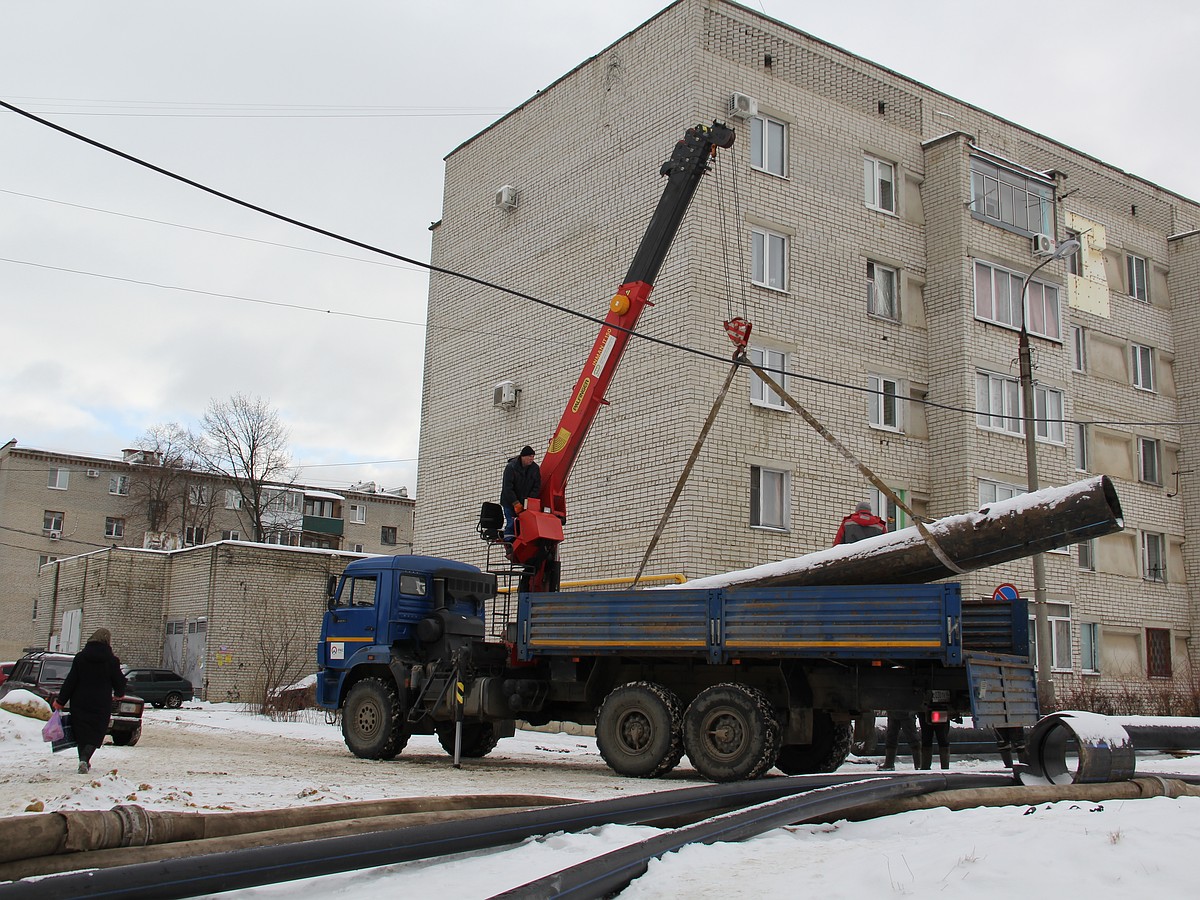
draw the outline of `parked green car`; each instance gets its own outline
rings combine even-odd
[[[184,701],[191,701],[194,697],[194,688],[190,682],[171,670],[123,667],[128,680],[127,693],[136,695],[156,707],[179,708]]]

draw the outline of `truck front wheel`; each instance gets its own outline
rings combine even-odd
[[[853,737],[852,726],[848,724],[835,724],[828,713],[821,711],[813,711],[813,739],[810,745],[787,745],[781,748],[776,765],[780,770],[789,775],[794,775],[829,772],[835,771],[843,763],[850,753]]]
[[[492,722],[463,722],[462,734],[461,756],[465,758],[481,758],[486,756],[498,745],[498,739]],[[453,757],[455,741],[455,722],[438,723],[435,727],[440,746]]]
[[[342,715],[343,737],[348,748],[358,757],[369,759],[392,759],[402,751],[409,737],[404,718],[404,713],[395,684],[378,678],[364,678],[352,686],[347,695]]]
[[[759,689],[736,683],[724,683],[705,688],[690,704],[684,716],[684,743],[688,757],[697,770],[710,781],[723,782],[759,778],[774,766],[780,750],[781,732],[778,720],[766,696]]]
[[[596,730],[598,749],[605,762],[618,774],[630,777],[657,777],[674,768],[682,758],[681,705],[674,693],[660,685],[648,682],[633,682],[619,686],[606,696],[598,712]]]

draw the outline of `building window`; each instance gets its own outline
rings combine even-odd
[[[779,290],[787,290],[787,238],[782,234],[755,227],[751,232],[752,268],[752,283]]]
[[[221,540],[233,541],[237,541],[241,540],[239,530],[222,530],[221,535]]]
[[[1100,627],[1098,623],[1080,623],[1080,650],[1081,670],[1086,673],[1100,673]]]
[[[749,361],[768,372],[786,391],[786,376],[788,357],[784,352],[763,348],[751,347],[746,351]],[[776,409],[788,409],[784,400],[755,373],[750,371],[750,400],[753,405],[764,406]]]
[[[1019,435],[1023,433],[1021,414],[1019,381],[1014,378],[980,372],[976,374],[977,388],[976,403],[978,427],[985,429]]]
[[[393,526],[381,526],[380,544],[387,546],[395,546],[397,543],[397,529]]]
[[[201,526],[188,526],[185,528],[184,541],[185,546],[194,546],[204,543],[204,528]]]
[[[894,320],[899,319],[898,276],[897,270],[872,262],[868,262],[866,279],[868,314]]]
[[[1057,603],[1047,603],[1047,619],[1050,627],[1051,639],[1051,663],[1053,671],[1071,671],[1071,632],[1070,608],[1067,604]],[[1037,639],[1034,614],[1029,616],[1029,630],[1030,659],[1037,668]]]
[[[1154,349],[1145,345],[1132,344],[1131,349],[1132,375],[1132,383],[1135,388],[1151,392],[1155,392],[1154,363]]]
[[[38,568],[40,572],[41,567],[58,560],[58,556],[48,555],[40,555],[39,557]]]
[[[1127,264],[1128,292],[1132,298],[1145,302],[1149,302],[1149,296],[1147,276],[1147,262],[1145,258],[1130,254],[1126,256]]]
[[[1074,445],[1075,455],[1075,468],[1080,471],[1088,471],[1090,460],[1089,434],[1087,425],[1083,423],[1076,423],[1074,427],[1075,439]]]
[[[188,493],[189,503],[194,506],[207,506],[209,498],[209,490],[207,485],[189,485]]]
[[[61,511],[56,511],[44,510],[43,531],[62,533],[63,528],[65,514]]]
[[[1009,227],[1027,235],[1038,233],[1051,234],[1053,218],[1053,189],[1051,185],[995,165],[978,157],[972,157],[970,163],[972,182],[971,211],[977,217]]]
[[[306,498],[304,505],[304,515],[313,517],[330,518],[334,518],[334,504],[332,500],[326,499]]]
[[[1040,440],[1058,444],[1064,444],[1063,399],[1063,392],[1040,385],[1034,385],[1034,424],[1036,437]]]
[[[1142,562],[1143,576],[1145,580],[1164,583],[1167,581],[1166,554],[1166,538],[1162,533],[1142,532]]]
[[[1085,329],[1080,326],[1071,326],[1070,330],[1071,344],[1071,370],[1078,373],[1084,373],[1087,369]]]
[[[69,469],[58,467],[50,467],[48,473],[48,479],[47,486],[52,489],[61,490],[67,490],[69,481]]]
[[[1026,492],[1024,487],[1011,484],[982,479],[979,482],[979,501],[981,506],[987,506],[999,501],[1007,500]]]
[[[975,297],[975,318],[1016,329],[1021,328],[1021,305],[1024,276],[977,260],[974,267]],[[1062,340],[1058,288],[1043,282],[1031,280],[1025,289],[1027,309],[1026,327],[1029,333],[1054,340]]]
[[[1156,485],[1162,485],[1161,468],[1161,448],[1159,440],[1143,437],[1138,437],[1137,442],[1139,477],[1140,482]]]
[[[1147,666],[1147,676],[1153,678],[1172,678],[1172,665],[1169,629],[1155,628],[1146,628]]]
[[[868,399],[869,423],[873,427],[896,431],[901,431],[901,410],[898,398],[900,394],[900,384],[897,380],[878,375],[868,375]]]
[[[887,523],[887,531],[892,532],[907,526],[906,516],[896,503],[877,488],[872,488],[869,493],[869,498],[872,505],[872,510]],[[905,491],[897,491],[897,495],[902,501],[906,500]]]
[[[1080,570],[1089,571],[1095,571],[1095,542],[1093,538],[1076,544],[1076,558],[1077,566]]]
[[[895,168],[891,163],[869,156],[864,156],[864,179],[865,201],[869,208],[894,214],[896,210],[895,195]]]
[[[784,122],[765,116],[757,116],[750,119],[751,135],[750,153],[752,167],[779,176],[786,176],[787,138],[787,127]]]
[[[125,518],[106,517],[105,522],[105,538],[123,538],[125,529]]]
[[[1070,230],[1066,230],[1065,235],[1065,241],[1075,240],[1080,242],[1080,248],[1066,258],[1066,267],[1068,274],[1078,276],[1083,276],[1082,249],[1084,239],[1083,235],[1078,232]]]
[[[129,495],[130,476],[115,474],[110,476],[109,485],[109,493],[115,495]]]
[[[750,526],[782,530],[786,530],[790,519],[788,499],[788,475],[786,471],[751,465],[750,470]]]
[[[356,553],[360,553],[360,554],[364,552],[364,545],[360,543],[354,543],[353,546],[353,550],[352,552]]]
[[[226,489],[224,492],[224,508],[228,510],[237,510],[241,508],[242,504],[242,495],[237,489]]]
[[[366,523],[366,506],[363,504],[350,504],[350,522],[357,524],[362,524]]]

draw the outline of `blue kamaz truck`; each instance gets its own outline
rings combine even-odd
[[[1025,603],[963,603],[958,584],[938,584],[519,593],[500,640],[486,619],[497,598],[497,576],[463,563],[423,555],[357,559],[347,567],[326,612],[318,653],[318,703],[339,711],[347,747],[360,758],[391,759],[401,752],[411,734],[436,734],[446,751],[458,757],[483,757],[522,720],[535,724],[561,720],[595,726],[600,752],[611,769],[625,776],[654,777],[670,771],[686,753],[700,774],[713,781],[750,780],[776,767],[789,774],[829,771],[842,764],[851,747],[852,720],[881,708],[921,710],[950,718],[971,714],[979,727],[1021,728],[1037,719],[1035,678],[1029,662]]]

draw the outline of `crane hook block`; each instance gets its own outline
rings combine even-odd
[[[752,328],[751,322],[740,317],[736,317],[723,323],[727,334],[737,349],[743,350],[747,347],[749,338]]]

